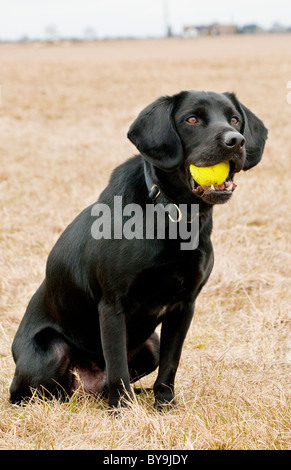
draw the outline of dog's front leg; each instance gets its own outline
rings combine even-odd
[[[109,394],[108,401],[110,407],[114,408],[125,405],[127,400],[132,397],[130,386],[130,380],[128,366],[126,328],[125,315],[119,309],[117,310],[102,299],[98,306],[100,323],[101,341],[105,360]]]
[[[160,355],[159,369],[158,376],[154,385],[155,403],[155,408],[161,408],[165,405],[174,405],[174,381],[180,358],[183,344],[194,313],[194,305],[192,301],[183,306],[183,308],[178,308],[168,313],[163,320],[161,332]]]

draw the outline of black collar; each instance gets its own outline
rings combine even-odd
[[[144,172],[145,180],[148,191],[148,195],[151,200],[154,204],[159,204],[165,211],[172,222],[177,223],[183,221],[187,223],[192,223],[197,216],[197,213],[193,219],[189,220],[188,216],[182,220],[182,213],[178,205],[165,196],[159,187],[153,180],[151,174],[151,166],[148,162],[144,160]],[[169,209],[169,205],[172,206],[170,211]],[[198,215],[199,218],[199,212]]]
[[[145,181],[149,192],[148,195],[151,200],[155,203],[159,203],[159,202],[164,204],[166,202],[166,204],[171,202],[173,201],[166,201],[166,200],[159,187],[153,180],[150,171],[150,164],[148,164],[145,160],[144,162],[144,169]]]
[[[165,196],[157,184],[153,180],[150,171],[150,164],[144,160],[144,169],[145,181],[149,192],[148,195],[154,204],[161,204],[168,216],[171,221],[177,223],[182,220],[182,213],[178,206],[172,201]],[[170,210],[172,211],[168,210],[170,204],[174,207]]]

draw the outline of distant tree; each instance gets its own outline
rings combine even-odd
[[[29,36],[27,34],[23,34],[19,39],[19,42],[28,42],[29,40]]]
[[[58,32],[56,26],[54,25],[48,25],[45,29],[45,37],[47,41],[52,42],[57,41],[59,38]]]
[[[271,32],[278,33],[282,32],[286,32],[287,28],[280,23],[276,22],[274,22],[271,28]]]
[[[83,34],[84,35],[84,39],[88,41],[95,40],[96,38],[96,31],[91,27],[86,27]]]
[[[248,24],[246,25],[245,25],[240,28],[239,28],[238,32],[242,34],[252,34],[256,33],[258,29],[258,25],[256,24]]]

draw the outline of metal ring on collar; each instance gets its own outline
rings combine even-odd
[[[182,219],[182,213],[178,206],[177,205],[173,203],[173,205],[176,209],[178,214],[178,216],[177,220],[173,219],[171,215],[170,214],[169,212],[168,215],[168,216],[171,221],[175,223],[177,223],[181,221]]]

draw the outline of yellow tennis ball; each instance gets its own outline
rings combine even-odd
[[[210,186],[212,185],[217,186],[223,183],[227,177],[229,173],[230,166],[228,161],[225,161],[212,166],[202,167],[198,167],[192,164],[190,166],[190,172],[193,178],[199,185],[204,186]]]

